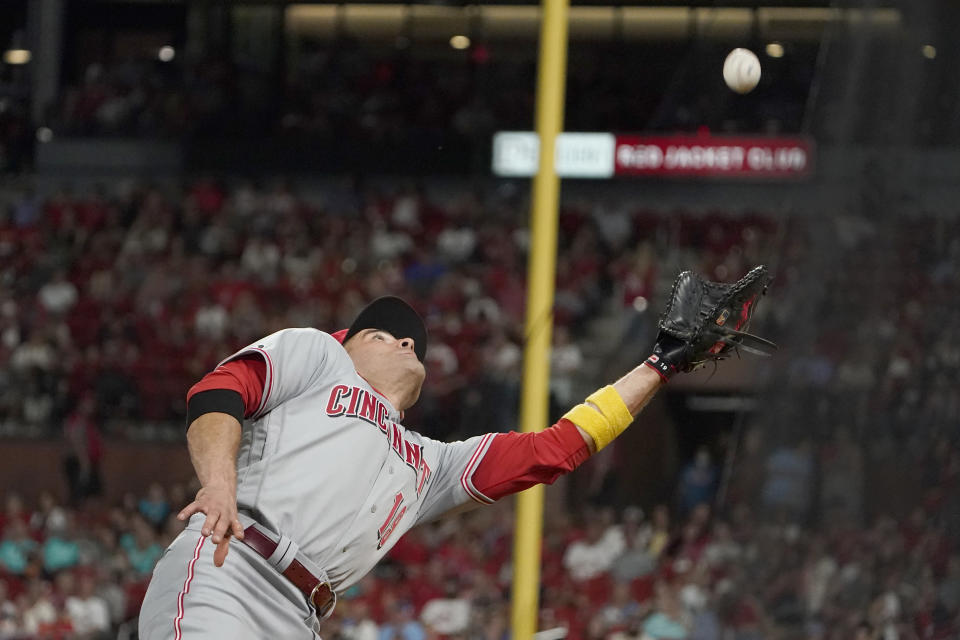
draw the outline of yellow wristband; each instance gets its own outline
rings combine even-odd
[[[598,452],[615,438],[617,434],[612,428],[608,420],[597,410],[585,404],[579,404],[562,416],[578,426],[592,438]]]
[[[618,435],[633,421],[633,417],[622,398],[617,391],[611,384],[596,391],[586,398],[587,401],[595,405],[610,423]]]

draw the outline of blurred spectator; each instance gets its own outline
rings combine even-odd
[[[77,506],[88,497],[102,495],[100,464],[103,453],[102,437],[96,422],[96,399],[91,393],[85,393],[73,411],[68,415],[64,424],[64,433],[67,445],[67,452],[64,462],[65,471],[70,494],[70,504]]]
[[[163,550],[156,540],[156,534],[146,519],[140,513],[132,516],[132,531],[122,534],[118,545],[126,552],[127,559],[132,569],[141,577],[148,577],[152,572],[154,565],[161,555]]]
[[[644,609],[633,597],[629,583],[619,582],[614,585],[609,603],[597,613],[600,628],[607,632],[614,630],[625,630],[635,623],[640,621],[645,613]]]
[[[563,325],[559,325],[555,329],[553,336],[553,345],[550,352],[551,364],[550,388],[557,406],[568,407],[576,403],[575,390],[576,376],[583,366],[583,356],[581,348],[572,338],[569,328]]]
[[[457,581],[448,579],[444,589],[445,593],[443,598],[435,598],[426,602],[420,615],[420,619],[427,631],[443,635],[451,635],[463,633],[469,630],[469,624],[471,616],[471,608],[469,599],[460,596]]]
[[[138,504],[138,510],[141,515],[157,529],[164,524],[171,510],[162,485],[157,482],[152,482],[149,488],[147,495],[140,500]]]
[[[66,598],[65,606],[75,632],[82,638],[104,638],[111,627],[111,620],[106,602],[96,594],[96,581],[93,575],[88,571],[80,574],[76,593]]]
[[[695,507],[701,504],[712,504],[715,493],[717,489],[719,474],[709,450],[702,446],[697,449],[694,459],[685,466],[681,472],[679,490],[680,510],[682,514],[687,514]]]
[[[20,613],[16,605],[9,597],[9,591],[6,582],[0,580],[0,638],[6,639],[16,637],[19,631],[22,627],[22,622],[20,619]]]
[[[955,554],[950,557],[947,570],[947,574],[940,584],[937,595],[939,603],[948,611],[960,611],[960,555]]]
[[[50,280],[41,287],[38,293],[38,299],[42,307],[53,315],[62,315],[68,311],[77,303],[78,293],[76,286],[67,279],[66,270],[58,269]]]
[[[863,460],[859,446],[854,442],[848,429],[841,427],[834,432],[834,437],[821,448],[819,465],[822,472],[819,504],[825,515],[830,518],[843,517],[853,522],[859,522],[862,514]]]
[[[19,521],[26,525],[30,523],[30,516],[25,509],[22,497],[19,493],[11,491],[6,494],[3,513],[0,516],[0,535],[4,532],[6,527],[14,522]]]
[[[625,543],[624,551],[616,560],[611,569],[611,574],[617,581],[627,583],[650,574],[654,571],[657,565],[656,555],[649,549],[653,530],[651,523],[643,521],[643,511],[638,507],[628,507],[623,514],[622,532]]]
[[[53,589],[51,583],[36,578],[28,581],[24,601],[24,605],[22,617],[23,621],[23,631],[35,635],[52,631],[57,625],[60,615],[53,596]]]
[[[622,532],[616,528],[606,528],[597,515],[589,516],[585,528],[585,538],[572,543],[564,554],[563,563],[573,579],[579,581],[586,581],[605,573],[610,569],[613,563],[625,549],[625,543]]]
[[[4,529],[3,538],[0,544],[0,564],[7,572],[17,575],[24,575],[31,557],[38,549],[38,543],[30,537],[26,524],[21,520],[12,520]]]
[[[111,626],[117,626],[126,620],[127,595],[124,589],[124,580],[123,569],[114,567],[107,567],[100,565],[87,569],[94,571],[96,578],[96,585],[95,594],[106,604]],[[110,557],[110,562],[114,561],[114,557]]]
[[[813,464],[809,441],[805,440],[792,446],[784,445],[771,452],[766,463],[766,478],[763,490],[763,500],[765,507],[776,513],[783,513],[802,522],[808,514],[810,503],[810,495],[812,490]]]
[[[46,534],[56,531],[64,530],[67,526],[68,522],[68,512],[58,502],[55,496],[49,491],[44,491],[40,493],[38,500],[38,509],[33,512],[29,521],[30,528],[35,531],[41,531]]]
[[[481,384],[479,389],[482,399],[481,403],[489,413],[483,419],[486,424],[501,425],[501,429],[515,428],[516,422],[516,412],[518,407],[519,381],[518,373],[522,354],[520,348],[508,335],[505,329],[498,327],[493,327],[485,344],[482,354],[483,362]]]
[[[395,601],[390,605],[387,622],[380,627],[378,640],[426,640],[427,636],[424,628],[413,616],[413,608],[409,603],[401,601]]]
[[[47,537],[42,547],[44,571],[48,574],[54,574],[60,570],[73,568],[79,561],[79,547],[77,543],[72,514],[68,514],[62,526],[54,528],[48,528]]]
[[[664,505],[661,504],[654,507],[652,515],[652,525],[649,536],[649,550],[652,555],[658,556],[663,552],[670,540],[671,534],[669,509]]]
[[[727,502],[734,504],[745,504],[755,507],[759,505],[761,492],[763,488],[766,469],[766,452],[764,447],[763,432],[759,426],[752,426],[747,428],[742,440],[742,444],[736,451],[736,456],[730,472],[726,494]]]
[[[339,611],[338,615],[341,619],[339,634],[346,640],[378,640],[379,632],[377,625],[370,617],[368,606],[362,600],[344,600],[338,606]]]
[[[38,222],[42,209],[42,197],[31,188],[28,188],[23,190],[13,208],[13,220],[16,226],[22,228],[31,228]]]
[[[623,331],[617,343],[617,350],[625,349],[627,353],[614,353],[618,364],[636,359],[652,338],[652,331],[655,324],[655,316],[651,307],[654,297],[657,272],[656,265],[656,256],[649,240],[645,240],[633,251],[626,251],[607,267],[618,287],[620,314],[619,320]]]
[[[688,574],[686,583],[680,590],[680,599],[689,623],[691,640],[698,640],[719,639],[722,632],[722,624],[713,601],[712,577],[709,572],[709,566],[705,564],[699,564]]]
[[[642,638],[651,640],[668,639],[685,639],[689,637],[689,632],[682,608],[675,590],[669,583],[661,581],[656,586],[656,593],[654,611],[645,621],[643,625],[643,634]]]
[[[880,637],[874,631],[872,627],[869,623],[864,621],[857,624],[855,630],[854,640],[880,640]]]
[[[30,333],[29,338],[16,349],[11,357],[10,364],[14,369],[27,370],[36,370],[42,372],[48,372],[54,368],[56,355],[52,346],[46,336],[40,330],[36,329]]]

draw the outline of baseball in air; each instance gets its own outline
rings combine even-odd
[[[744,48],[735,48],[726,57],[723,68],[723,76],[726,83],[731,90],[741,94],[747,94],[756,87],[761,77],[761,68],[759,60],[753,52]]]

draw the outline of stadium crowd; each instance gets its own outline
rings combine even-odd
[[[422,310],[431,330],[427,389],[409,422],[442,439],[513,426],[521,334],[526,203],[512,184],[435,190],[346,182],[302,192],[279,180],[267,186],[202,179],[180,189],[135,185],[112,194],[101,189],[43,197],[26,189],[10,197],[0,219],[0,359],[0,425],[6,435],[62,435],[71,446],[69,507],[48,494],[32,505],[8,494],[0,534],[0,637],[88,637],[129,630],[153,563],[180,527],[168,514],[189,496],[189,487],[152,487],[146,496],[127,495],[117,506],[100,502],[96,468],[108,437],[182,437],[183,391],[217,361],[248,341],[283,326],[345,327],[359,305],[379,293],[401,293]],[[541,628],[566,628],[570,639],[691,638],[852,638],[878,640],[957,637],[960,594],[958,400],[951,390],[958,364],[954,324],[937,322],[957,295],[960,249],[954,223],[927,216],[880,228],[865,219],[838,217],[829,233],[841,251],[823,290],[806,299],[813,312],[833,311],[809,350],[793,354],[778,378],[794,395],[746,431],[718,513],[711,512],[720,474],[710,457],[697,456],[678,478],[675,504],[616,512],[606,509],[550,513],[545,530]],[[588,361],[581,349],[597,309],[620,310],[624,350],[649,344],[651,307],[681,264],[723,280],[733,278],[777,248],[784,256],[764,321],[779,338],[806,312],[798,307],[808,245],[818,240],[795,219],[637,210],[624,201],[573,197],[563,204],[558,262],[554,390],[557,407],[576,400],[576,374]],[[343,596],[327,638],[505,638],[511,522],[508,508],[495,507],[412,532],[392,551],[392,560]],[[892,300],[908,301],[886,315]]]
[[[366,184],[352,179],[295,189],[281,180],[266,185],[201,179],[180,188],[131,184],[111,194],[100,188],[42,196],[27,188],[5,193],[0,212],[0,359],[10,364],[0,370],[0,434],[54,434],[68,424],[79,445],[87,433],[87,448],[97,450],[97,426],[111,434],[179,437],[186,389],[227,354],[261,336],[289,325],[341,329],[365,301],[388,292],[408,297],[424,316],[431,332],[427,387],[409,422],[440,438],[513,426],[523,318],[527,211],[525,197],[514,183],[452,184],[428,192],[414,184]],[[776,414],[799,426],[816,417],[814,441],[828,436],[840,424],[889,455],[905,447],[915,458],[939,438],[955,441],[960,405],[951,383],[960,372],[955,323],[936,321],[958,315],[949,305],[960,292],[960,232],[957,222],[927,215],[884,225],[853,215],[806,224],[802,217],[645,210],[622,198],[586,193],[568,196],[561,211],[557,280],[553,387],[558,410],[576,400],[583,372],[609,379],[633,364],[650,342],[653,316],[676,271],[691,267],[718,280],[731,280],[755,263],[773,263],[778,279],[771,290],[775,302],[760,308],[766,331],[792,349],[773,373],[787,391]],[[599,346],[620,369],[596,372],[584,354],[594,319],[615,314],[618,336],[603,335]],[[829,236],[837,262],[825,266],[808,263],[824,240],[810,234],[817,228]],[[801,336],[795,318],[817,314],[817,332]],[[802,273],[825,272],[823,287],[810,290]]]
[[[432,335],[427,364],[431,381],[409,420],[438,437],[513,426],[523,317],[526,223],[525,200],[512,184],[428,195],[416,187],[330,187],[312,195],[297,195],[282,181],[265,188],[247,182],[228,187],[204,178],[182,189],[165,190],[146,186],[111,195],[97,188],[81,195],[65,191],[46,197],[23,190],[0,213],[0,253],[4,256],[0,305],[0,356],[10,365],[0,370],[0,429],[25,435],[57,432],[66,424],[95,448],[97,427],[121,436],[172,424],[165,435],[179,438],[186,389],[225,356],[263,335],[287,326],[314,326],[333,331],[346,325],[365,301],[388,292],[408,297],[424,316]],[[579,343],[591,320],[618,295],[629,330],[625,340],[641,357],[651,312],[635,304],[652,298],[662,276],[656,245],[680,247],[671,255],[694,256],[701,271],[731,278],[757,262],[775,224],[763,217],[663,216],[614,203],[598,207],[586,199],[565,206],[557,268],[555,382],[558,404],[569,405],[583,357]],[[478,406],[497,408],[481,417]]]
[[[828,482],[813,491],[781,464],[779,450],[765,445],[758,430],[749,437],[760,445],[746,455],[734,480],[743,499],[729,500],[721,511],[713,512],[711,491],[686,509],[654,504],[650,510],[585,507],[574,512],[548,510],[543,536],[540,627],[546,637],[574,640],[645,640],[667,638],[694,640],[947,640],[960,634],[960,552],[947,524],[955,504],[960,469],[955,463],[915,496],[917,506],[900,519],[880,509],[870,518],[839,508],[814,521],[800,516],[801,511],[834,499]],[[173,515],[195,487],[153,485],[141,497],[128,492],[115,506],[91,497],[70,508],[47,492],[31,505],[9,490],[0,519],[0,639],[130,638],[153,564],[183,526]],[[505,640],[508,636],[512,510],[509,501],[408,532],[374,572],[342,594],[336,611],[323,630],[326,640]],[[835,446],[824,445],[812,457],[823,465],[836,459]],[[799,502],[783,499],[795,487],[802,488]],[[863,482],[855,488],[862,501],[870,490]],[[960,453],[954,446],[947,452],[955,461]]]

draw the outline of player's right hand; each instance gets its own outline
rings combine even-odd
[[[189,504],[178,514],[177,518],[183,522],[195,513],[202,512],[207,516],[201,530],[202,536],[212,536],[212,540],[217,546],[214,555],[214,564],[218,567],[222,566],[227,555],[230,536],[236,536],[239,540],[243,538],[243,528],[238,518],[238,513],[236,503],[236,489],[223,485],[212,485],[200,488],[194,501]]]

